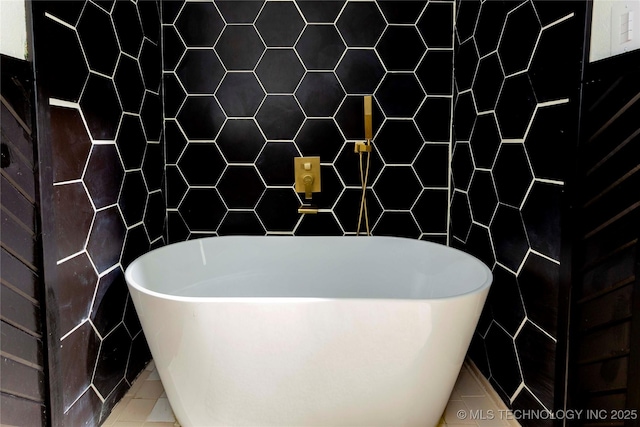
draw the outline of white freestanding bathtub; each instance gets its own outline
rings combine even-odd
[[[462,364],[492,280],[491,270],[472,256],[445,246],[411,239],[387,237],[214,237],[168,245],[143,255],[126,269],[126,278],[132,298],[173,411],[182,426],[322,427],[435,426],[442,414]]]

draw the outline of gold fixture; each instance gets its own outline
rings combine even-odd
[[[362,221],[363,213],[365,220],[365,224],[367,235],[370,235],[369,223],[366,199],[366,190],[370,166],[370,160],[372,149],[373,128],[372,121],[372,96],[364,96],[364,124],[365,138],[366,142],[356,142],[354,148],[355,153],[359,153],[360,177],[361,177],[362,191],[358,222],[357,224],[356,235],[359,235]],[[366,168],[363,164],[363,153],[367,153]]]
[[[321,191],[321,178],[320,174],[321,170],[320,161],[320,157],[300,157],[294,158],[295,180],[295,190],[296,192],[305,194],[305,200],[310,200],[313,193]],[[298,210],[299,213],[308,214],[317,213],[318,210],[310,204],[304,203]]]

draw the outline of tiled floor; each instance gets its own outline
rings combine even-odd
[[[485,380],[480,379],[474,366],[465,363],[461,371],[439,426],[458,426],[495,427],[520,426],[517,422],[506,419],[506,409],[493,390],[487,390],[488,385]],[[175,427],[179,425],[174,416],[156,370],[152,361],[134,383],[132,387],[125,396],[115,407],[103,426],[114,427]]]

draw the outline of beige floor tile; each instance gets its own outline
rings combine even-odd
[[[447,425],[454,424],[475,425],[475,422],[473,420],[469,420],[469,411],[463,401],[455,400],[450,400],[448,403],[444,413],[444,418]]]
[[[168,399],[164,398],[158,398],[157,401],[148,417],[147,416],[146,421],[165,422],[175,422],[176,420],[170,405]]]
[[[131,399],[131,397],[125,396],[116,404],[107,418],[103,424],[103,426],[110,426],[114,424],[117,420],[119,416],[123,411]]]
[[[126,396],[128,396],[133,397],[142,386],[145,380],[149,377],[151,371],[143,370],[141,374],[136,378],[132,384],[131,388],[129,389],[125,395]]]
[[[143,425],[139,422],[121,421],[118,421],[112,426],[117,427],[140,427]]]
[[[159,380],[149,380],[147,379],[135,394],[135,398],[152,399],[157,399],[161,396],[164,391],[162,384]]]
[[[118,421],[138,421],[142,422],[146,420],[148,416],[151,412],[157,400],[151,399],[131,399],[131,400],[126,407],[120,416],[119,415]]]
[[[473,375],[464,367],[459,376],[454,389],[458,392],[461,397],[486,396],[486,390],[478,383]]]
[[[175,427],[178,425],[172,422],[146,422],[142,425],[145,427]]]
[[[154,369],[149,375],[147,378],[147,380],[160,380],[159,373],[158,375],[157,369]]]
[[[149,371],[151,371],[155,370],[155,364],[154,360],[151,360],[148,364],[145,369]]]

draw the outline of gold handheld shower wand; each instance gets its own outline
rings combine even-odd
[[[368,236],[370,235],[370,231],[367,207],[366,198],[366,190],[370,166],[370,160],[372,148],[372,140],[373,136],[372,123],[372,96],[364,96],[364,118],[365,142],[356,142],[355,147],[355,152],[359,154],[360,175],[362,186],[362,191],[356,235],[360,234],[362,219],[364,213],[366,231]],[[366,169],[363,165],[363,153],[367,152]]]

